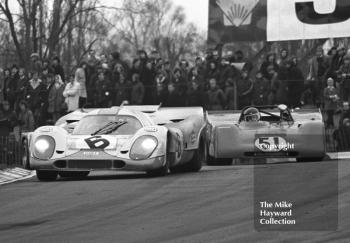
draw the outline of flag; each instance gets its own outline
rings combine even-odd
[[[257,41],[266,39],[266,17],[267,13],[266,0],[209,0],[209,19],[208,42],[209,45],[228,43],[236,41]]]

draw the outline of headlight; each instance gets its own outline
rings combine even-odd
[[[143,160],[149,158],[152,154],[158,145],[158,141],[155,137],[145,135],[147,136],[142,136],[135,140],[135,141],[131,148],[130,154],[130,158],[134,160]]]
[[[55,146],[55,141],[51,136],[47,136],[46,135],[42,136],[39,136],[34,142],[34,151],[33,153],[36,158],[43,160],[47,160],[51,158],[54,152]]]

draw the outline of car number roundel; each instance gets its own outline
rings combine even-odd
[[[287,148],[287,143],[285,139],[281,137],[277,136],[273,137],[258,137],[255,141],[255,147],[264,152],[278,152]]]

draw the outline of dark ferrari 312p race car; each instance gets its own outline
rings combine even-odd
[[[299,161],[305,161],[322,160],[325,155],[325,129],[322,116],[319,110],[297,110],[292,112],[283,104],[278,106],[252,107],[247,107],[240,112],[216,112],[208,114],[208,125],[207,132],[209,156],[208,161],[214,164],[228,159],[261,158],[295,158]]]
[[[168,172],[199,171],[206,158],[204,133],[205,123],[203,108],[160,108],[156,106],[129,107],[125,106],[105,109],[94,109],[86,111],[76,111],[62,118],[53,126],[47,126],[41,127],[23,137],[23,162],[25,166],[36,170],[38,179],[44,181],[55,180],[58,174],[62,177],[80,177],[88,175],[91,170],[112,170],[143,171],[154,176],[163,176]]]

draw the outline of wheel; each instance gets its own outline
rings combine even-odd
[[[55,181],[57,177],[58,173],[57,171],[50,171],[40,170],[36,170],[36,172],[37,178],[41,181]]]
[[[314,162],[323,161],[324,157],[313,157],[309,158],[296,158],[297,162]]]
[[[25,139],[24,141],[23,139],[22,146],[22,165],[24,169],[30,169],[29,154],[29,147],[27,139]]]
[[[208,163],[207,162],[207,156],[208,158],[206,144],[203,138],[201,138],[200,142],[199,147],[195,152],[195,153],[191,161],[187,164],[187,168],[189,172],[198,172],[202,168],[202,164]]]
[[[147,175],[151,177],[162,177],[167,175],[169,171],[169,162],[167,158],[166,157],[166,161],[165,163],[161,168],[153,170],[147,171]]]
[[[58,172],[58,175],[63,178],[83,178],[88,176],[90,172],[88,171],[62,171]]]

